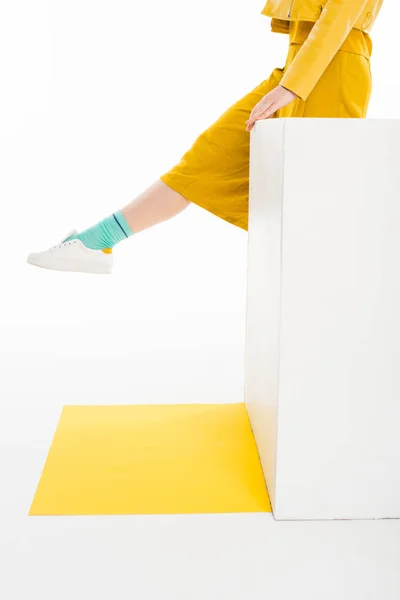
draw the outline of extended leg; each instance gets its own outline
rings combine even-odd
[[[159,179],[125,207],[80,233],[74,231],[58,244],[43,252],[31,253],[28,257],[27,262],[36,266],[54,270],[75,271],[102,274],[111,273],[113,264],[112,249],[114,245],[136,233],[175,216],[191,203]]]

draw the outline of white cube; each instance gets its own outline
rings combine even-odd
[[[372,119],[289,119],[259,120],[251,132],[245,401],[256,440],[276,519],[363,519],[400,517],[400,121]]]

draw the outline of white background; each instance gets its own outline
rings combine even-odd
[[[114,249],[114,275],[105,277],[47,271],[25,264],[27,254],[55,244],[73,227],[82,230],[122,207],[176,163],[195,138],[225,110],[284,63],[288,37],[270,33],[269,19],[260,14],[264,1],[208,0],[193,3],[176,0],[146,2],[65,0],[2,2],[0,25],[0,174],[2,270],[0,308],[0,596],[6,598],[103,598],[219,599],[304,598],[398,598],[400,587],[400,531],[399,522],[276,523],[270,515],[48,519],[26,517],[63,404],[198,402],[235,402],[243,400],[247,233],[193,205],[168,222],[136,235]],[[396,0],[386,0],[372,34],[374,46],[372,61],[374,88],[369,117],[399,117],[399,79],[397,35],[400,7]]]

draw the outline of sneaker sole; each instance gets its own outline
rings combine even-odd
[[[51,265],[42,263],[40,261],[35,259],[28,256],[27,263],[37,267],[46,269],[50,270],[54,270],[68,272],[81,272],[95,274],[112,274],[112,265],[102,264],[95,264],[93,263],[86,265],[80,261],[75,264],[71,264],[71,261],[65,262],[61,260],[55,260]]]

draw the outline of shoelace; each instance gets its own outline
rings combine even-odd
[[[51,249],[60,248],[63,246],[71,245],[76,243],[76,240],[70,240],[72,241],[68,242],[57,244],[51,247]]]

